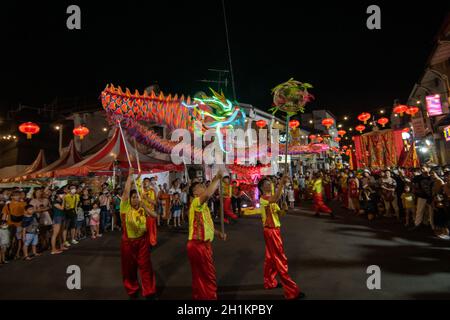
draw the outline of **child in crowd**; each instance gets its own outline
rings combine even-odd
[[[173,194],[172,204],[171,208],[172,212],[172,216],[174,219],[174,227],[181,227],[181,212],[183,208],[183,206],[180,198],[180,194],[177,192]],[[170,223],[170,219],[169,217],[168,226]]]
[[[94,239],[103,235],[99,233],[100,221],[100,211],[101,211],[97,202],[93,202],[92,208],[89,212],[90,218],[91,236],[93,240]]]
[[[29,260],[33,259],[28,255],[28,248],[31,244],[33,256],[41,256],[37,252],[36,247],[37,249],[39,230],[39,224],[37,215],[35,213],[33,205],[27,205],[25,208],[25,213],[23,217],[22,224],[22,230],[23,248],[24,260]]]
[[[8,229],[8,225],[6,220],[2,220],[0,226],[0,251],[1,249],[0,256],[0,264],[7,264],[8,262],[6,259],[6,253],[10,245],[10,234]]]
[[[413,193],[411,192],[410,187],[409,185],[405,185],[403,194],[401,196],[403,207],[405,211],[405,226],[409,225],[410,218],[414,219],[415,207],[415,197]]]
[[[295,193],[293,188],[292,185],[289,185],[288,192],[288,199],[290,206],[290,208],[294,208],[295,198]]]
[[[25,202],[20,200],[21,194],[18,190],[12,192],[11,197],[11,201],[6,203],[2,210],[3,216],[2,220],[8,221],[9,228],[11,236],[15,238],[12,239],[11,249],[17,247],[17,251],[11,254],[15,254],[15,259],[18,259],[22,250],[22,227],[21,227],[26,204]],[[14,244],[17,243],[17,245]]]
[[[85,230],[86,232],[85,223],[86,223],[85,218],[84,209],[83,211],[82,207],[77,207],[76,211],[77,215],[76,228],[76,237],[77,241],[87,238],[86,237]]]

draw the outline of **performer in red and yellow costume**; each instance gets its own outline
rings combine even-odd
[[[152,187],[150,178],[144,178],[142,184],[140,178],[140,174],[137,179],[137,186],[141,195],[142,199],[150,209],[157,216],[156,208],[157,204],[156,200],[156,193],[153,187]],[[157,243],[157,219],[151,216],[147,216],[147,229],[149,237],[150,245],[155,247]]]
[[[192,184],[190,193],[193,198],[191,202],[188,215],[189,227],[189,234],[187,246],[187,251],[190,262],[192,273],[192,291],[194,300],[217,300],[216,272],[213,260],[212,242],[216,233],[222,240],[226,240],[226,234],[215,230],[209,209],[207,205],[207,201],[214,193],[218,187],[223,173],[219,172],[212,181],[208,187],[201,183]]]
[[[306,296],[302,293],[297,285],[291,278],[288,273],[288,263],[287,258],[284,252],[280,228],[281,225],[279,216],[282,212],[277,203],[281,197],[284,186],[289,179],[286,175],[281,180],[280,185],[275,194],[272,194],[271,180],[265,178],[259,182],[259,187],[261,194],[260,205],[262,221],[264,229],[265,249],[264,274],[264,288],[269,289],[279,287],[276,277],[278,275],[281,281],[281,284],[284,290],[284,295],[286,299],[300,299]]]
[[[155,277],[152,267],[150,255],[150,244],[147,227],[147,216],[157,217],[148,205],[149,200],[145,194],[145,200],[140,201],[137,190],[131,190],[132,178],[134,170],[130,167],[130,172],[123,192],[120,208],[123,229],[121,243],[121,259],[123,283],[128,295],[132,298],[136,298],[139,290],[138,271],[140,276],[142,287],[142,294],[145,298],[150,299],[154,298],[156,292]]]
[[[323,184],[323,177],[321,172],[315,174],[313,185],[313,200],[314,204],[315,216],[320,216],[320,212],[327,213],[333,216],[332,210],[327,206],[325,204],[323,200],[323,193],[324,189]]]
[[[222,186],[224,213],[225,216],[224,221],[229,224],[230,220],[234,222],[238,218],[236,214],[233,213],[232,204],[232,187],[230,183],[230,178],[226,175],[223,179]]]

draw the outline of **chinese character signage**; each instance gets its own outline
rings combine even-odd
[[[426,102],[428,115],[431,117],[432,116],[438,116],[443,114],[442,106],[441,102],[440,95],[432,95],[426,97]]]
[[[411,119],[411,120],[414,132],[414,134],[416,138],[422,138],[426,136],[426,131],[425,124],[422,117],[415,117]]]
[[[448,126],[444,128],[444,134],[446,141],[450,141],[450,126]]]

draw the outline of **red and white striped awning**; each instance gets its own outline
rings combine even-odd
[[[98,175],[111,175],[115,161],[118,169],[125,170],[129,169],[129,164],[125,149],[125,143],[132,160],[132,164],[133,168],[138,169],[137,161],[135,159],[135,155],[138,154],[141,169],[145,172],[178,171],[182,171],[184,167],[181,165],[176,165],[170,162],[152,158],[137,151],[125,138],[123,140],[119,129],[116,129],[112,137],[101,150],[82,161],[64,169],[59,169],[54,172],[54,177],[82,176],[86,176],[92,173]]]

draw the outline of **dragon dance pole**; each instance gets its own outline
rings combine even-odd
[[[223,235],[225,231],[224,224],[224,208],[223,193],[222,178],[219,183],[220,204],[220,215],[221,231]]]
[[[290,116],[288,113],[286,116],[286,123],[285,127],[286,132],[285,149],[285,174],[288,173],[287,166],[288,147],[289,137],[289,122]],[[291,179],[293,178],[291,177],[290,177]]]
[[[139,157],[139,153],[137,147],[136,138],[133,139],[134,144],[135,152],[138,168],[138,173],[141,174],[141,169]]]
[[[132,168],[132,164],[131,162],[129,153],[123,132],[120,121],[117,121],[124,146],[127,157],[129,163],[129,167]],[[137,185],[135,176],[133,174],[133,180],[136,190],[138,190],[138,186]],[[141,199],[141,197],[139,192],[137,192],[137,194],[140,201]]]

